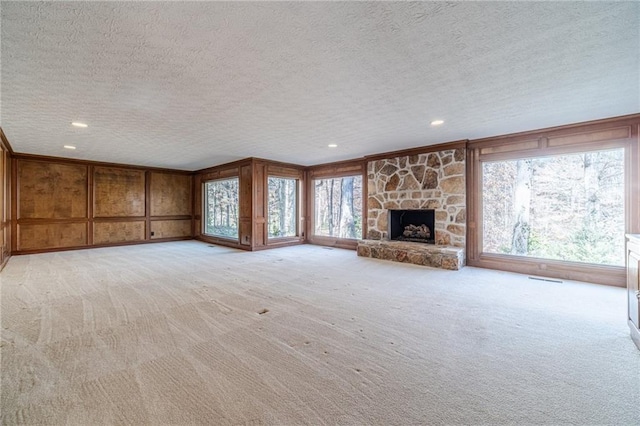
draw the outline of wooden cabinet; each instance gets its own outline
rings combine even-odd
[[[640,350],[640,276],[639,272],[640,266],[640,234],[634,234],[632,235],[627,235],[627,288],[628,310],[628,323],[630,328],[631,336],[637,346]]]

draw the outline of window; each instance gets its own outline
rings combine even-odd
[[[320,236],[355,239],[362,239],[362,175],[338,178],[320,179],[314,180],[314,234]]]
[[[625,176],[624,148],[503,161],[482,162],[483,252],[533,257],[596,264],[625,266],[624,238],[625,230]]]
[[[297,229],[298,219],[297,221],[298,209],[297,201],[298,189],[297,179],[276,177],[268,177],[268,238],[281,237],[294,237],[298,235]]]
[[[228,238],[238,239],[238,217],[239,195],[239,182],[238,178],[211,181],[204,183],[204,197],[205,201],[204,206],[205,210],[204,215],[204,233],[207,235]]]

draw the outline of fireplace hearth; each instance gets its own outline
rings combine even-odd
[[[435,210],[431,209],[425,210],[389,210],[388,219],[388,235],[390,240],[416,242],[430,244],[435,244]]]

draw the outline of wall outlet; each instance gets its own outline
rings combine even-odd
[[[154,236],[154,231],[151,231],[150,234],[150,236]]]

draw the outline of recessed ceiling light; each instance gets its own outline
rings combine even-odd
[[[71,124],[76,127],[85,128],[89,127],[88,126],[87,124],[79,122],[72,122]]]
[[[336,148],[338,145],[334,143],[330,144],[327,146],[331,148]]]
[[[77,148],[74,146],[68,145],[64,145],[65,150],[66,149],[74,150]]]
[[[432,126],[436,126],[441,125],[445,122],[442,120],[435,120],[430,123]]]

